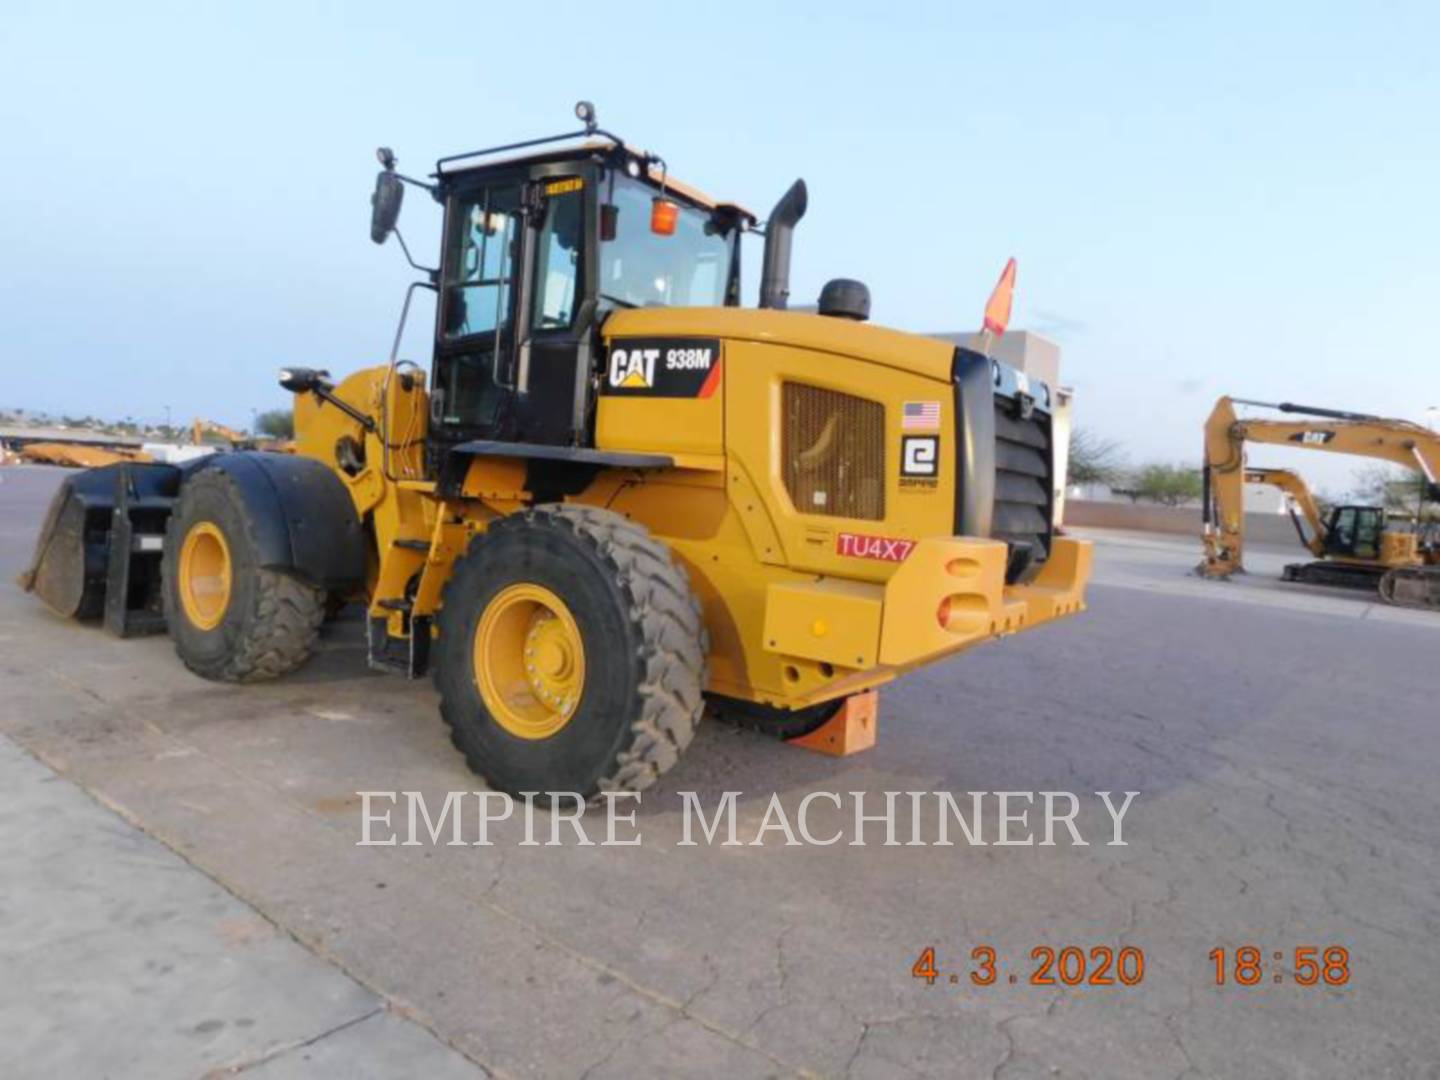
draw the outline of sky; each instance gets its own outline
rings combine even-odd
[[[764,214],[797,175],[809,184],[811,209],[796,233],[791,302],[811,302],[829,277],[857,277],[871,286],[874,321],[917,332],[972,329],[1007,256],[1020,264],[1013,326],[1039,330],[1062,344],[1062,379],[1076,388],[1076,422],[1122,444],[1131,462],[1196,460],[1204,417],[1220,393],[1368,411],[1426,422],[1439,402],[1440,241],[1440,7],[1432,3],[1034,4],[549,4],[537,9],[487,3],[8,3],[0,25],[0,406],[158,421],[203,416],[236,426],[288,400],[273,379],[284,363],[324,367],[337,374],[385,360],[410,270],[393,244],[377,249],[367,234],[376,145],[394,147],[402,170],[424,175],[440,155],[571,129],[576,99],[594,100],[603,126],[665,156],[676,176]],[[434,261],[439,209],[411,191],[400,224],[420,262]],[[1299,461],[1320,486],[1341,489],[1356,465],[1317,456]],[[426,363],[430,310],[419,310],[403,354]],[[746,303],[755,302],[759,243],[746,261]]]

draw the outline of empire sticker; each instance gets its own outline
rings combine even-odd
[[[902,436],[900,489],[905,490],[931,490],[937,486],[939,469],[939,436],[907,436]]]

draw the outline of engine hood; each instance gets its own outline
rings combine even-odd
[[[604,336],[703,337],[764,342],[844,356],[947,382],[951,380],[955,345],[937,339],[843,319],[791,311],[742,308],[671,308],[626,309],[612,314],[604,325]]]

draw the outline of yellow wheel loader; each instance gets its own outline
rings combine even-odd
[[[973,645],[1081,611],[1090,547],[1053,531],[1053,390],[984,354],[1008,313],[1009,272],[972,349],[867,324],[869,293],[858,281],[831,281],[813,314],[786,311],[791,233],[807,207],[803,181],[783,196],[766,222],[759,309],[740,307],[740,243],[762,229],[752,213],[674,181],[662,160],[604,131],[581,102],[581,131],[442,159],[425,182],[399,174],[387,149],[372,200],[372,240],[394,235],[405,187],[421,188],[444,208],[441,261],[406,293],[401,330],[416,289],[435,293],[437,313],[428,375],[392,350],[390,361],[333,382],[325,371],[288,368],[280,383],[295,395],[295,454],[231,451],[180,466],[132,465],[74,476],[57,495],[25,582],[65,616],[102,617],[120,634],[167,629],[183,662],[206,679],[245,681],[283,675],[310,655],[329,602],[364,602],[370,664],[411,677],[432,674],[457,748],[493,787],[512,792],[642,790],[677,761],[706,709],[787,737],[809,735],[874,687]]]
[[[1283,580],[1376,591],[1384,602],[1399,606],[1440,610],[1440,525],[1426,520],[1426,505],[1440,500],[1440,436],[1412,422],[1332,409],[1225,397],[1218,401],[1206,425],[1203,524],[1204,558],[1197,571],[1209,578],[1225,578],[1244,569],[1244,482],[1274,485],[1288,496],[1301,542],[1317,560],[1285,566]],[[1419,503],[1409,521],[1376,506],[1337,505],[1324,514],[1301,477],[1290,470],[1246,466],[1244,450],[1249,442],[1374,458],[1409,468],[1421,475]],[[1236,404],[1266,408],[1309,419],[1238,418]]]

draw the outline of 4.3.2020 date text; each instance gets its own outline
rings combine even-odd
[[[970,950],[970,961],[964,972],[943,970],[938,965],[934,946],[923,949],[912,967],[911,975],[933,986],[937,980],[953,984],[959,983],[963,974],[975,986],[990,986],[999,983],[1014,985],[1023,980],[1030,985],[1099,986],[1136,986],[1144,979],[1145,957],[1143,950],[1134,946],[1125,946],[1118,949],[1102,945],[1087,948],[1071,945],[1059,947],[1040,945],[1030,950],[1028,967],[1018,971],[1007,970],[993,946],[979,945]]]

